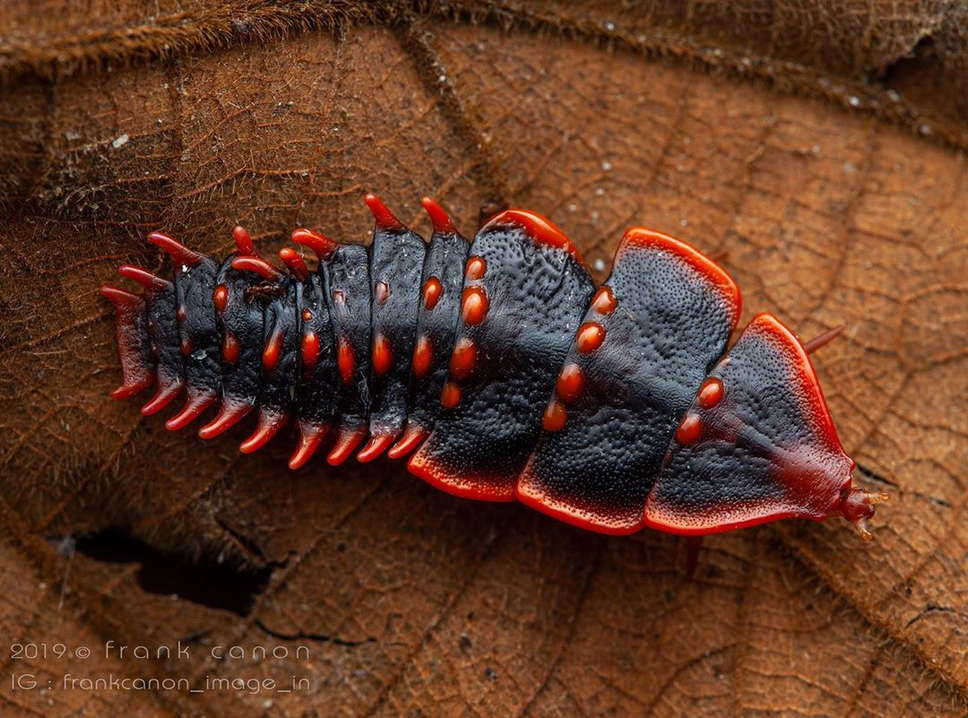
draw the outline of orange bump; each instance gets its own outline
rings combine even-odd
[[[176,319],[180,322],[186,321],[187,317],[187,313],[186,309],[184,305],[179,305],[176,310]]]
[[[467,260],[465,271],[465,277],[470,280],[476,280],[480,279],[484,276],[487,267],[485,259],[479,256],[472,256]]]
[[[182,409],[178,414],[168,420],[165,425],[167,429],[172,431],[179,430],[192,422],[199,416],[210,406],[216,402],[217,398],[214,394],[202,394],[189,397]]]
[[[610,287],[606,286],[602,286],[596,293],[592,302],[592,308],[600,314],[607,315],[611,314],[617,306],[617,301],[614,296]]]
[[[148,241],[161,249],[170,255],[173,261],[189,267],[195,267],[204,260],[204,256],[187,248],[185,245],[169,236],[159,232],[154,232],[148,235]]]
[[[452,409],[459,405],[461,397],[461,392],[459,387],[455,383],[447,381],[443,386],[441,394],[441,405],[447,409]]]
[[[409,423],[402,437],[388,450],[387,454],[388,458],[393,459],[402,458],[413,451],[426,439],[430,432],[426,429],[417,425],[413,425]]]
[[[486,316],[489,308],[489,302],[485,290],[481,287],[470,287],[464,290],[462,300],[462,317],[464,322],[469,325],[477,325],[481,323]]]
[[[571,403],[580,395],[584,387],[584,382],[585,378],[581,368],[576,364],[569,362],[561,371],[557,380],[555,389],[558,396],[561,400],[567,403]]]
[[[705,380],[700,388],[697,401],[699,406],[704,409],[709,409],[714,407],[723,399],[724,393],[724,387],[721,380],[714,377],[710,377]]]
[[[279,256],[289,269],[291,273],[301,282],[306,282],[309,277],[309,271],[307,266],[301,255],[291,247],[285,247],[279,251]]]
[[[227,305],[228,297],[228,292],[227,288],[224,284],[220,284],[215,289],[213,295],[213,302],[216,309],[220,312],[224,312]]]
[[[306,422],[299,422],[300,438],[299,444],[289,459],[288,466],[292,471],[300,468],[307,463],[316,451],[329,428],[328,424],[314,424]]]
[[[226,363],[233,364],[237,361],[240,353],[240,345],[234,334],[230,331],[226,330],[223,340],[222,351],[222,358]]]
[[[576,346],[579,352],[586,354],[591,352],[600,347],[604,340],[606,332],[603,326],[594,322],[586,322],[579,328],[576,340]]]
[[[301,355],[304,368],[311,369],[315,366],[318,360],[320,352],[320,344],[319,337],[313,332],[308,332],[303,335],[301,350]]]
[[[160,384],[155,394],[141,409],[141,413],[146,416],[151,415],[159,411],[169,404],[181,391],[184,387],[184,381],[180,379],[167,384]]]
[[[449,366],[452,377],[458,380],[464,379],[472,373],[476,362],[477,354],[477,350],[473,341],[467,338],[461,338],[456,344],[451,357]]]
[[[393,442],[395,437],[390,434],[382,434],[384,435],[372,436],[367,444],[357,455],[357,460],[362,463],[366,463],[374,460],[380,456]]]
[[[245,271],[254,273],[269,281],[280,281],[285,277],[279,270],[261,258],[245,256],[238,256],[231,261],[231,266],[238,271]]]
[[[457,232],[449,216],[439,203],[429,197],[423,197],[421,202],[432,222],[434,232],[441,233],[448,233],[452,234]]]
[[[344,383],[348,384],[352,382],[355,369],[355,360],[352,348],[346,339],[340,338],[337,353],[337,361],[339,372]]]
[[[369,193],[364,196],[364,201],[373,215],[377,226],[382,229],[397,230],[402,230],[406,228],[374,193]]]
[[[136,305],[142,300],[139,296],[127,291],[111,286],[102,286],[99,291],[102,296],[109,300],[117,307],[124,307],[130,305]]]
[[[330,465],[335,466],[342,464],[353,452],[366,435],[367,432],[366,428],[361,427],[353,429],[343,426],[335,444],[330,451],[327,457],[327,461]]]
[[[385,304],[390,294],[390,290],[388,284],[383,281],[376,282],[374,295],[377,303],[381,305]]]
[[[193,351],[193,346],[190,340],[187,336],[182,336],[180,344],[180,350],[183,356],[189,356]]]
[[[694,443],[700,438],[702,431],[702,424],[700,418],[694,414],[687,414],[682,421],[676,430],[675,437],[678,442],[683,445],[689,445]]]
[[[260,411],[256,429],[246,440],[241,443],[239,449],[241,453],[249,454],[261,449],[275,436],[288,420],[288,416],[284,413],[273,412],[264,406]]]
[[[373,346],[373,356],[372,360],[374,371],[379,375],[385,374],[392,368],[393,362],[393,354],[391,345],[389,339],[382,334],[378,334],[374,339]]]
[[[433,359],[433,348],[432,343],[427,335],[422,335],[417,341],[412,360],[412,373],[418,378],[422,378],[428,374],[432,365]]]
[[[134,383],[130,384],[124,384],[113,390],[109,395],[113,398],[119,400],[128,398],[138,393],[149,386],[154,382],[154,376],[148,375]]]
[[[443,288],[441,283],[438,278],[431,276],[425,282],[422,290],[423,294],[424,305],[427,310],[433,309],[437,304],[443,292]]]
[[[236,226],[233,230],[233,238],[237,249],[237,253],[244,256],[256,256],[253,242],[250,233],[243,226]]]
[[[302,311],[301,317],[304,322],[308,322],[312,321],[313,317],[313,312],[307,308]]]
[[[565,425],[567,418],[567,411],[564,405],[560,402],[556,401],[551,401],[548,405],[544,413],[542,423],[544,430],[550,432],[556,432],[561,430]]]
[[[216,437],[228,430],[248,414],[253,408],[253,404],[243,403],[223,403],[216,417],[210,422],[199,429],[198,436],[203,439],[211,439]]]
[[[173,285],[170,281],[161,278],[139,267],[128,265],[121,265],[118,269],[119,274],[136,282],[145,288],[149,293],[171,289]]]
[[[328,259],[340,248],[338,243],[319,233],[303,228],[292,231],[291,237],[294,242],[308,247],[322,260]]]
[[[264,366],[267,371],[273,371],[278,364],[281,355],[282,345],[282,334],[279,330],[274,330],[263,350],[262,361]]]

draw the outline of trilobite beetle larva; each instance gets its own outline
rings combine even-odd
[[[126,398],[157,382],[157,391],[141,412],[155,414],[184,389],[187,403],[165,426],[180,430],[216,404],[219,412],[197,432],[205,439],[220,435],[258,407],[258,427],[240,446],[245,454],[263,447],[292,418],[301,436],[288,466],[302,468],[331,433],[327,462],[338,466],[355,452],[359,461],[409,456],[408,470],[447,493],[480,500],[521,502],[575,526],[608,534],[629,534],[646,527],[676,534],[703,535],[785,518],[823,519],[841,514],[868,538],[865,521],[884,497],[850,486],[854,463],[843,451],[807,353],[834,335],[832,331],[805,346],[774,315],[758,314],[726,352],[727,341],[741,311],[740,292],[730,276],[710,259],[678,239],[644,228],[630,228],[619,243],[610,276],[597,291],[576,247],[550,221],[533,211],[509,210],[492,217],[468,243],[438,203],[422,200],[434,226],[429,244],[398,220],[375,195],[364,198],[376,221],[370,247],[334,241],[317,232],[298,228],[291,239],[315,252],[319,267],[312,271],[293,247],[279,251],[284,270],[260,257],[246,229],[235,228],[236,252],[220,264],[160,232],[147,239],[170,255],[174,266],[172,281],[128,265],[119,272],[143,287],[141,295],[106,285],[100,292],[114,303],[123,383],[112,395]]]

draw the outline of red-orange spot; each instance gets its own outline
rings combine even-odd
[[[337,361],[339,372],[344,383],[348,384],[352,382],[355,369],[355,360],[352,348],[345,339],[340,339],[337,352]]]
[[[441,405],[447,409],[453,409],[459,404],[461,397],[461,393],[459,387],[455,384],[451,382],[446,382],[442,388],[441,397]]]
[[[567,411],[564,405],[560,402],[556,401],[551,401],[544,412],[542,424],[544,429],[549,432],[555,432],[559,431],[564,427],[567,420]]]
[[[316,364],[318,360],[320,351],[320,342],[318,336],[313,332],[307,332],[302,338],[301,352],[303,367],[307,369],[312,369]]]
[[[230,364],[234,364],[238,359],[240,351],[240,345],[234,334],[230,331],[226,330],[223,340],[222,351],[222,360]]]
[[[180,322],[186,321],[187,313],[186,309],[184,305],[178,305],[176,312],[176,319]]]
[[[607,315],[611,314],[617,306],[617,301],[614,297],[611,288],[607,286],[602,286],[596,293],[592,302],[592,308],[600,314]]]
[[[304,322],[308,322],[312,321],[313,317],[313,312],[307,308],[303,310],[301,317]]]
[[[557,380],[555,389],[558,396],[561,400],[567,403],[573,402],[581,393],[583,389],[585,377],[581,369],[577,364],[568,363],[561,371]]]
[[[427,310],[433,309],[438,302],[443,292],[443,288],[441,282],[435,277],[431,276],[425,282],[422,290],[423,294],[424,305]]]
[[[193,346],[190,340],[186,335],[181,338],[180,349],[181,353],[185,356],[189,356],[193,351]]]
[[[220,284],[215,289],[213,295],[213,302],[216,309],[220,312],[224,312],[227,305],[228,297],[228,289],[224,284]]]
[[[724,387],[721,380],[711,376],[704,381],[698,393],[698,405],[704,409],[709,409],[714,407],[723,399],[724,393]]]
[[[265,369],[270,372],[275,369],[280,359],[282,347],[282,333],[277,330],[272,333],[264,349],[262,357],[262,361]]]
[[[421,378],[427,375],[432,365],[433,357],[433,348],[432,343],[427,335],[423,335],[417,339],[412,361],[412,372],[417,378]]]
[[[579,328],[576,340],[576,346],[579,352],[587,354],[595,350],[600,347],[604,340],[606,332],[603,326],[594,322],[586,322]]]
[[[467,260],[465,271],[465,275],[467,279],[474,280],[480,279],[484,276],[487,267],[486,262],[481,256],[472,256]]]
[[[465,323],[471,325],[478,325],[484,320],[489,308],[489,302],[485,290],[481,287],[470,287],[464,290],[462,300],[462,317]]]
[[[390,294],[390,290],[388,285],[385,281],[376,282],[375,289],[375,297],[379,305],[385,304]]]
[[[682,421],[676,430],[675,437],[678,442],[683,445],[689,445],[694,443],[700,438],[702,431],[702,424],[698,415],[692,414],[687,414]]]
[[[374,371],[379,375],[385,374],[392,368],[393,362],[393,353],[389,338],[379,333],[375,338],[373,344],[373,355],[372,360]]]
[[[477,356],[477,350],[473,341],[467,338],[461,338],[457,343],[453,351],[449,364],[451,375],[456,379],[460,380],[465,378],[470,375],[474,368]]]

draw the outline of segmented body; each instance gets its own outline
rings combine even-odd
[[[336,242],[314,231],[296,230],[292,239],[317,254],[319,268],[312,272],[292,247],[280,251],[286,272],[259,257],[246,230],[235,229],[237,251],[220,265],[161,233],[148,238],[174,259],[172,282],[127,265],[119,271],[146,288],[141,296],[108,286],[101,292],[114,302],[124,385],[113,394],[122,399],[156,382],[159,390],[141,411],[155,414],[184,389],[187,403],[166,427],[179,430],[218,402],[220,412],[198,432],[204,439],[219,435],[258,408],[258,427],[240,446],[243,453],[260,449],[294,418],[300,439],[288,465],[295,470],[307,464],[329,434],[334,436],[326,460],[336,466],[355,454],[360,461],[406,457],[410,471],[444,491],[467,498],[522,502],[564,521],[602,533],[625,534],[647,527],[674,533],[701,535],[789,517],[820,519],[840,513],[861,527],[879,498],[850,487],[853,464],[842,448],[806,352],[795,336],[770,314],[757,315],[727,352],[727,342],[740,314],[740,293],[726,271],[685,243],[650,229],[632,228],[620,242],[610,278],[597,290],[575,247],[550,221],[533,212],[511,209],[492,218],[468,244],[437,203],[423,200],[435,228],[429,244],[402,223],[373,194],[366,197],[376,223],[371,247]]]

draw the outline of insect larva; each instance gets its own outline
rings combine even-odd
[[[336,466],[355,453],[359,461],[409,456],[409,471],[447,492],[474,499],[521,502],[569,523],[606,534],[629,534],[644,527],[696,536],[786,518],[846,517],[867,538],[865,523],[883,497],[850,487],[854,463],[843,451],[804,345],[770,313],[756,316],[726,352],[741,306],[740,291],[726,272],[688,244],[653,230],[628,229],[618,247],[610,277],[597,291],[576,247],[548,220],[534,212],[512,209],[491,218],[468,244],[436,201],[422,200],[435,228],[429,244],[398,220],[375,195],[365,198],[376,222],[372,246],[344,244],[307,229],[295,230],[291,239],[315,252],[319,268],[312,272],[293,248],[282,249],[283,271],[259,256],[247,231],[235,228],[236,252],[220,265],[161,233],[148,239],[170,255],[175,269],[172,282],[126,265],[119,272],[144,287],[141,296],[110,286],[100,290],[114,305],[124,384],[113,395],[123,399],[157,382],[157,394],[141,409],[145,415],[159,411],[184,389],[188,400],[166,427],[181,429],[217,403],[219,413],[198,431],[203,438],[216,437],[257,409],[257,429],[240,446],[244,453],[262,448],[293,418],[301,435],[288,466],[302,468],[332,433],[327,461]]]

